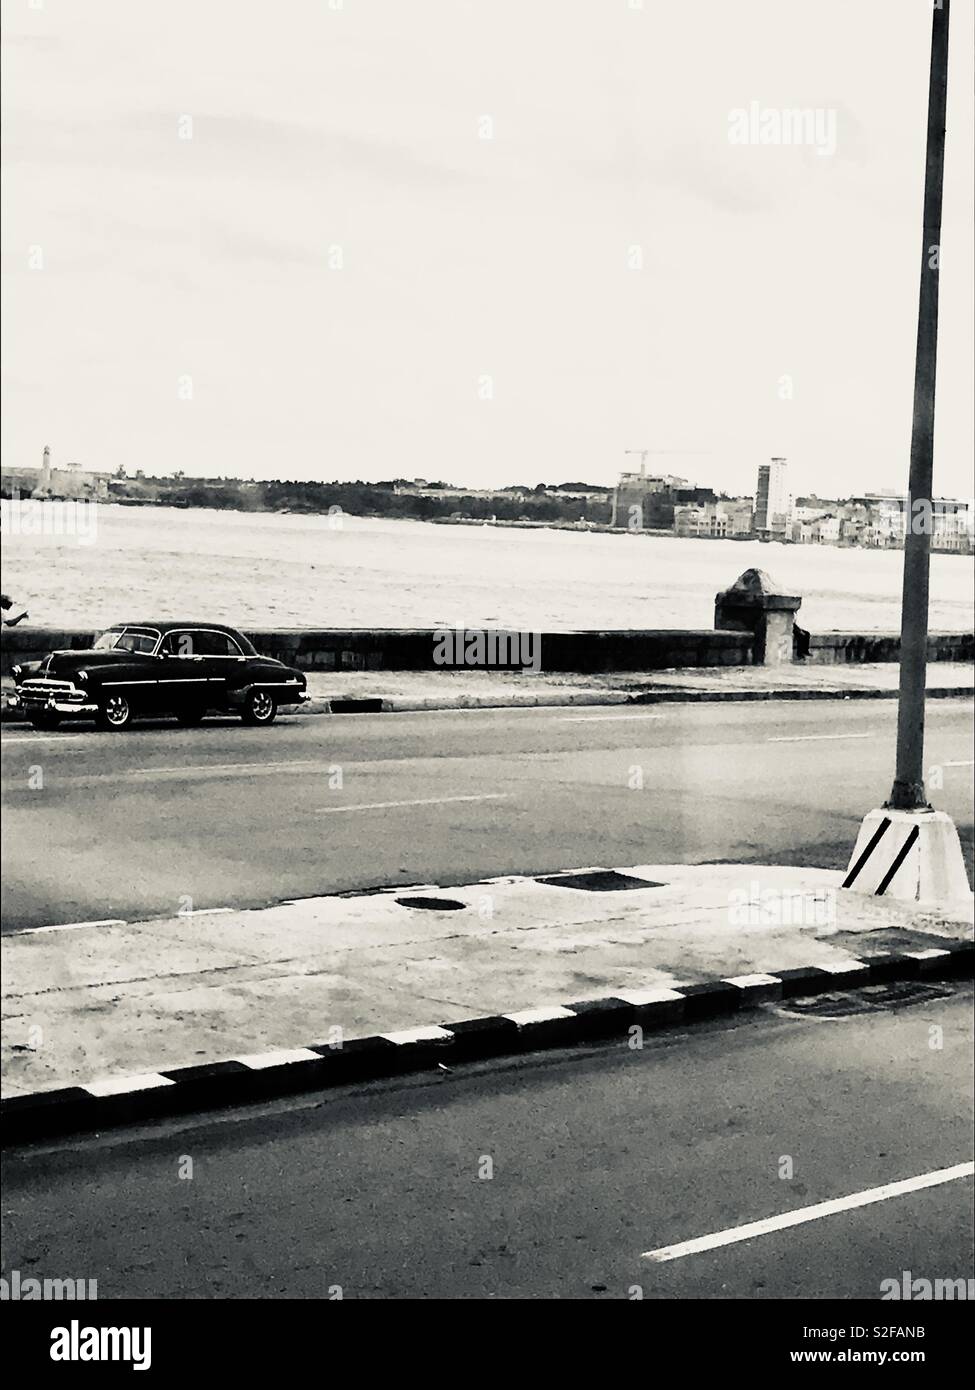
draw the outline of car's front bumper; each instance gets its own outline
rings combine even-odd
[[[29,692],[19,691],[8,698],[8,707],[20,711],[26,715],[49,713],[79,717],[91,716],[98,712],[97,703],[91,703],[83,691],[71,692]]]

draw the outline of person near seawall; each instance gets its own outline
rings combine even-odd
[[[2,610],[2,626],[14,626],[30,616],[25,609],[18,609],[11,598],[5,594],[0,594],[0,610]],[[8,616],[11,612],[15,616]]]
[[[810,644],[810,635],[808,631],[802,628],[795,622],[793,628],[793,660],[803,660],[809,656]]]

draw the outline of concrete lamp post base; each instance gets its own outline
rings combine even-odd
[[[863,820],[842,887],[858,892],[902,900],[941,903],[965,898],[971,893],[957,829],[948,813],[931,809],[904,811],[884,807],[870,811]]]

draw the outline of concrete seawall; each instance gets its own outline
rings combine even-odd
[[[834,664],[896,662],[900,658],[900,634],[829,632],[810,635],[809,653],[805,660],[814,664]],[[969,662],[975,659],[975,633],[931,633],[928,639],[928,662]]]
[[[533,651],[538,653],[538,669],[555,673],[585,673],[749,666],[754,665],[754,639],[752,633],[717,629],[685,630],[582,631],[534,634]],[[434,671],[446,669],[434,660],[438,634],[430,629],[362,629],[350,630],[296,628],[245,630],[257,650],[306,671]],[[39,660],[51,651],[88,648],[100,630],[20,626],[2,629],[1,672],[8,677],[13,664]],[[898,661],[900,644],[898,634],[812,633],[806,664],[842,664]],[[965,662],[975,660],[975,633],[936,633],[929,635],[928,661]],[[512,644],[514,660],[501,664],[517,669],[522,665],[517,640]],[[462,656],[464,644],[457,642],[458,653]]]
[[[587,631],[533,634],[530,649],[519,645],[517,633],[511,633],[510,655],[496,664],[514,669],[530,664],[530,653],[537,653],[540,671],[591,673],[639,669],[653,670],[681,667],[750,665],[752,661],[752,635],[733,631],[648,630],[644,631]],[[435,671],[443,668],[435,659],[439,633],[433,630],[318,631],[294,630],[279,632],[249,632],[255,647],[304,670],[374,670]],[[454,664],[464,665],[464,639],[458,634],[454,644]]]

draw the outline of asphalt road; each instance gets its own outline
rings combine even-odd
[[[246,729],[238,721],[214,721],[191,731],[163,722],[119,734],[95,733],[80,725],[47,735],[9,725],[2,739],[4,930],[117,917],[132,919],[221,906],[259,906],[283,899],[380,885],[464,882],[491,875],[646,862],[773,862],[844,868],[863,813],[887,797],[892,779],[896,710],[894,701],[818,702],[525,709],[283,718],[270,730]],[[972,702],[940,699],[929,703],[926,765],[940,770],[932,799],[955,818],[972,863]]]
[[[724,1024],[651,1038],[641,1052],[617,1044],[356,1089],[347,1093],[9,1153],[4,1164],[3,1266],[22,1276],[98,1279],[98,1298],[342,1297],[349,1298],[879,1298],[883,1279],[973,1277],[970,1175],[660,1263],[645,1253],[971,1162],[971,988],[935,985],[920,1002],[856,1013],[870,992],[845,996],[849,1015],[825,1019],[769,1009]]]

